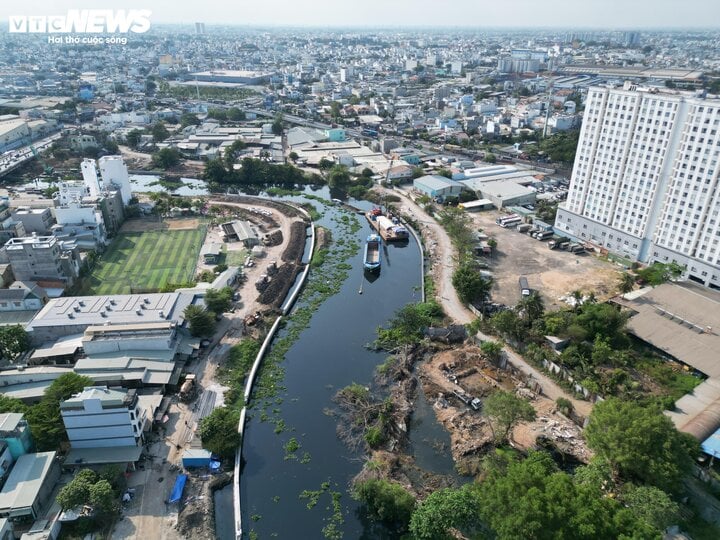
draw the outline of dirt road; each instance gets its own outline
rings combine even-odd
[[[411,198],[410,194],[403,189],[385,190],[387,194],[400,195],[402,203],[396,203],[402,212],[407,214],[419,223],[426,247],[431,260],[433,277],[436,288],[436,296],[448,317],[457,323],[466,324],[477,318],[460,300],[452,284],[452,278],[456,259],[450,238],[444,228]],[[519,355],[507,346],[503,346],[504,350],[510,363],[518,369],[534,378],[540,384],[544,395],[553,400],[563,397],[571,401],[576,411],[584,416],[589,415],[593,405],[586,401],[579,400],[570,395],[549,377],[529,364]],[[480,332],[476,335],[483,341],[496,341],[496,339]]]

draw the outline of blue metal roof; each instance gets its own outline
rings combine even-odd
[[[709,455],[720,458],[720,428],[716,431],[701,444],[702,451]]]

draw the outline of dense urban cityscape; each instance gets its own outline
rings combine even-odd
[[[484,25],[473,3],[451,0],[456,27],[432,25],[431,13],[398,15],[402,0],[377,13],[377,26],[339,6],[325,26],[274,0],[239,23],[231,9],[219,25],[219,0],[186,21],[184,10],[44,6],[46,13],[2,8],[0,35],[0,539],[211,539],[317,538],[440,539],[719,539],[720,533],[720,308],[720,31],[712,27],[719,8],[697,0],[675,18],[665,1],[648,17],[669,29],[655,29],[631,9],[605,30],[595,1],[586,8],[600,19],[569,26],[579,13],[565,1],[527,8],[514,25],[511,14],[488,6]],[[315,8],[327,17],[325,1],[302,3],[310,18]],[[554,29],[549,10],[563,8]]]

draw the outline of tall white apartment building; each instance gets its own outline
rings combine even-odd
[[[718,161],[720,157],[720,99],[705,99],[686,93],[674,93],[635,87],[627,83],[623,88],[590,87],[567,200],[558,210],[555,226],[558,231],[643,263],[675,262],[686,267],[686,277],[710,287],[720,288],[720,194]]]

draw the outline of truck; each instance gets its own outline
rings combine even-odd
[[[571,253],[578,254],[582,254],[586,252],[585,247],[580,244],[570,244],[569,248],[568,249]]]
[[[528,296],[530,295],[531,291],[526,277],[520,275],[519,280],[519,286],[521,294],[523,297]]]
[[[550,231],[541,231],[537,233],[536,232],[534,236],[537,240],[542,241],[547,240],[547,239],[552,237],[554,232]]]
[[[566,237],[555,237],[550,240],[548,244],[548,248],[552,250],[558,248],[563,243],[570,240]]]
[[[531,230],[532,226],[531,224],[518,224],[516,228],[518,232],[522,233],[526,233]]]
[[[190,401],[194,397],[196,390],[196,374],[187,374],[185,380],[180,389],[179,396],[180,401]]]

